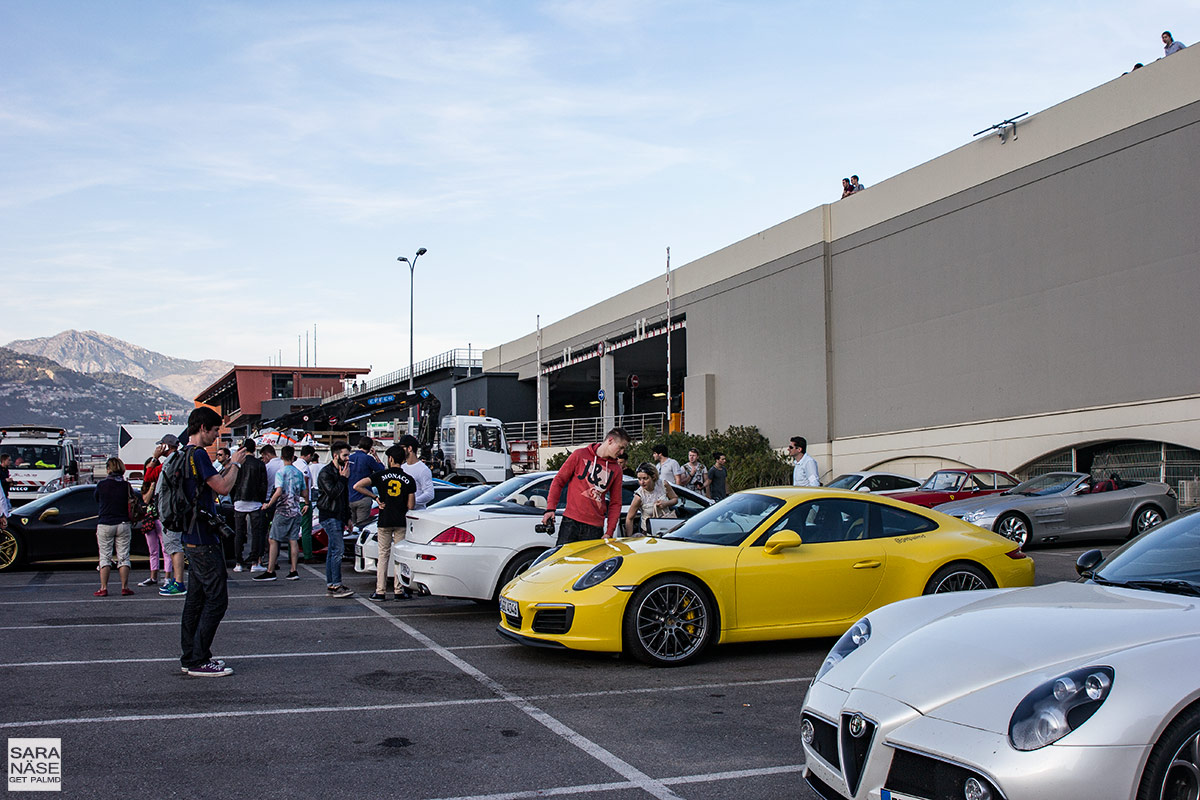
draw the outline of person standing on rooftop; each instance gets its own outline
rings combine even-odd
[[[1164,31],[1161,36],[1164,45],[1165,57],[1175,53],[1185,48],[1184,44],[1173,39],[1173,37],[1170,31]]]

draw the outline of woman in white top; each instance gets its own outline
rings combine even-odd
[[[641,509],[641,527],[645,532],[650,533],[649,518],[675,518],[673,507],[678,503],[678,498],[668,481],[659,481],[658,471],[651,464],[643,463],[637,469],[636,476],[640,485],[636,491],[627,513],[625,527],[627,536],[634,536],[634,520]]]

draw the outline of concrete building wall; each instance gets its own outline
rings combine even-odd
[[[1105,438],[1155,438],[1200,448],[1196,427],[1197,321],[1192,311],[1200,304],[1200,171],[1200,48],[1191,48],[1021,121],[1004,144],[991,134],[846,199],[811,210],[675,270],[675,312],[687,319],[687,372],[704,391],[700,416],[688,429],[755,424],[779,447],[795,432],[807,436],[826,474],[884,463],[972,463],[1014,468],[1058,447]],[[580,349],[628,332],[638,318],[663,319],[663,307],[644,305],[659,277],[543,328],[544,361],[565,346]],[[535,375],[533,334],[484,352],[485,369],[517,371],[526,381]]]

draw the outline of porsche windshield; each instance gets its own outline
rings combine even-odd
[[[784,504],[784,500],[760,494],[747,492],[733,495],[694,516],[662,538],[720,545],[738,545],[752,531]]]
[[[1082,475],[1074,473],[1049,473],[1022,483],[1012,489],[1007,493],[1040,496],[1058,493],[1064,490],[1076,481]]]
[[[1193,511],[1157,526],[1131,541],[1110,555],[1092,575],[1097,583],[1110,584],[1175,593],[1200,594],[1200,512]]]

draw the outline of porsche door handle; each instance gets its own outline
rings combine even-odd
[[[852,569],[873,569],[882,566],[882,562],[878,560],[864,560],[853,564]]]

